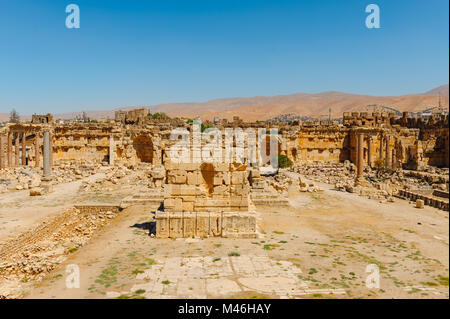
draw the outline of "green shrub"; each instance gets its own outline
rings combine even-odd
[[[214,127],[210,124],[206,124],[202,123],[201,126],[201,132],[203,133],[206,129]]]
[[[285,155],[278,155],[278,167],[281,168],[287,168],[292,166],[293,164],[293,162]]]

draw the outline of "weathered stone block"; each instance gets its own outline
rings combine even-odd
[[[219,186],[215,186],[213,190],[213,194],[216,195],[220,195],[222,196],[226,195],[230,196],[229,187],[225,185],[221,185]]]
[[[244,182],[244,178],[246,174],[246,172],[244,171],[236,171],[231,173],[231,184],[236,185],[243,184]]]
[[[209,230],[209,234],[212,238],[213,237],[221,236],[222,232],[222,213],[212,212],[210,214],[209,223],[210,221]]]
[[[183,214],[178,212],[173,212],[169,213],[169,237],[172,238],[182,238],[183,236]]]
[[[168,174],[168,183],[171,184],[185,184],[186,182],[186,171],[184,170],[170,170]]]
[[[230,164],[228,163],[214,163],[214,170],[217,172],[228,172],[230,168]]]
[[[196,236],[201,237],[199,238],[204,238],[209,236],[210,229],[209,228],[210,224],[209,217],[209,213],[207,212],[197,212],[196,215]]]
[[[156,237],[159,238],[168,238],[169,236],[169,214],[165,212],[161,212],[159,211],[157,212],[156,213]]]
[[[196,226],[196,214],[191,212],[183,212],[183,236],[186,238],[195,236]]]
[[[200,183],[200,179],[198,175],[198,172],[194,171],[195,172],[188,172],[187,175],[187,184],[190,185],[199,185]]]
[[[183,200],[182,205],[182,211],[185,212],[193,212],[194,210],[194,202],[190,201],[188,202]]]
[[[231,237],[238,238],[236,237],[248,238],[252,238],[256,237],[256,215],[249,213],[242,213],[231,212],[227,213],[223,213],[222,218],[222,237]]]

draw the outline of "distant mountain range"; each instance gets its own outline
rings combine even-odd
[[[87,115],[93,119],[109,118],[113,119],[115,110],[127,110],[142,107],[148,108],[152,112],[164,112],[171,116],[185,117],[192,118],[199,116],[203,119],[213,119],[215,115],[221,118],[227,118],[231,120],[233,116],[238,116],[247,121],[264,120],[288,113],[318,118],[322,117],[327,118],[331,107],[331,114],[333,118],[341,117],[343,112],[350,111],[373,111],[376,107],[385,106],[392,107],[400,111],[406,111],[415,112],[438,105],[440,95],[441,106],[448,108],[449,104],[449,85],[445,84],[421,94],[411,94],[399,96],[376,96],[353,94],[338,92],[326,92],[315,94],[299,93],[287,95],[247,97],[241,98],[225,98],[212,100],[205,102],[174,103],[162,104],[151,106],[143,106],[125,107],[104,111],[86,111]],[[54,119],[73,119],[82,112],[71,112],[67,113],[54,114]],[[6,113],[0,113],[0,121],[6,121],[10,115]],[[25,120],[32,116],[21,116]]]

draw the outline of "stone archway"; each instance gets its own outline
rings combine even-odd
[[[146,134],[144,134],[137,136],[133,141],[133,146],[136,152],[136,155],[140,162],[149,163],[153,163],[153,150],[154,152],[153,144],[152,140],[150,136]]]

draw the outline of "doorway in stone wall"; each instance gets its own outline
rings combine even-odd
[[[136,154],[140,162],[148,163],[152,163],[153,161],[153,144],[152,140],[150,136],[146,134],[144,134],[137,136],[133,141],[133,146],[136,152]]]

